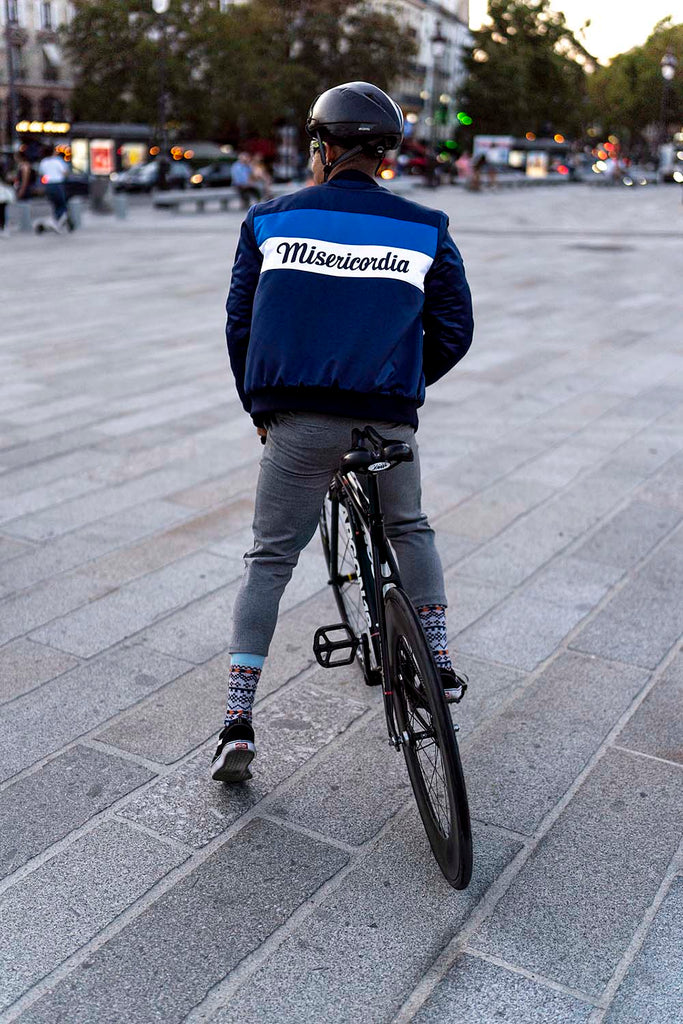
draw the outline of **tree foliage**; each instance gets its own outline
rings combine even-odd
[[[467,77],[464,87],[464,97],[468,112],[474,119],[473,129],[478,132],[523,135],[527,132],[547,134],[559,131],[566,135],[578,134],[587,116],[586,66],[594,66],[595,61],[567,25],[563,13],[550,10],[550,0],[489,0],[488,9],[489,24],[472,33],[475,42],[465,60]]]
[[[369,79],[383,87],[402,75],[415,52],[414,42],[392,17],[350,0],[255,0],[221,9],[218,0],[171,0],[166,22],[166,76],[169,118],[183,134],[203,138],[236,139],[250,131],[268,133],[280,118],[300,123],[314,95],[341,80]],[[151,0],[83,0],[65,35],[65,44],[77,74],[72,106],[78,119],[156,123],[160,82],[160,17],[153,13]]]
[[[683,122],[683,24],[674,25],[669,17],[657,24],[645,43],[613,58],[608,66],[599,68],[588,83],[593,116],[605,133],[614,133],[632,150],[652,148],[643,142],[643,133],[653,125],[655,138],[663,120],[669,128],[676,125],[679,131]],[[678,59],[678,70],[675,80],[665,89],[660,67],[661,58],[669,48]]]

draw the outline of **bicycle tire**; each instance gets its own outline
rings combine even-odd
[[[362,536],[362,530],[354,509],[341,504],[338,500],[332,501],[328,495],[323,504],[320,519],[320,534],[330,580],[339,612],[343,620],[361,641],[356,657],[367,685],[378,685],[381,681],[374,644],[370,634],[369,617],[376,622],[372,567],[366,544],[358,544],[356,539]],[[337,534],[337,565],[332,565],[332,538],[335,530]],[[342,520],[342,507],[346,515],[347,523]]]
[[[403,751],[416,802],[435,858],[448,882],[456,889],[466,889],[471,877],[473,857],[470,818],[465,782],[455,733],[443,692],[443,686],[418,617],[404,592],[393,587],[385,595],[386,624],[392,692],[397,723],[404,739]]]

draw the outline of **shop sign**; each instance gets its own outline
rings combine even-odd
[[[71,143],[71,162],[73,170],[82,173],[88,173],[89,169],[88,154],[88,142],[84,139],[73,139]]]
[[[67,122],[44,121],[46,122],[25,120],[17,123],[15,127],[18,133],[43,134],[67,134],[71,128],[71,124]]]
[[[115,170],[114,151],[114,141],[111,139],[93,139],[90,143],[90,169],[92,174],[98,176],[108,176]]]
[[[532,178],[543,178],[547,177],[548,171],[548,151],[530,151],[527,153],[526,168],[526,176]]]
[[[136,142],[122,143],[119,151],[121,156],[121,166],[126,170],[145,161],[148,152],[146,144]]]
[[[473,159],[482,154],[486,156],[487,163],[503,167],[508,164],[510,151],[514,146],[515,138],[511,136],[497,135],[499,136],[476,135],[473,141]]]

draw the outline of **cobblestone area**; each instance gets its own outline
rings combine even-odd
[[[425,495],[447,567],[452,643],[472,685],[458,718],[475,826],[475,873],[467,892],[451,891],[435,867],[413,803],[402,761],[385,744],[379,698],[351,668],[325,674],[312,661],[313,628],[335,618],[316,538],[305,553],[285,598],[274,648],[263,675],[256,712],[259,755],[252,783],[233,791],[208,782],[207,767],[221,720],[228,664],[228,624],[249,531],[260,445],[233,392],[223,340],[223,305],[239,224],[239,214],[173,214],[136,207],[127,222],[86,218],[83,230],[69,238],[13,236],[0,252],[0,705],[0,1021],[27,1024],[373,1022],[380,1024],[485,1024],[505,1018],[520,1024],[680,1024],[683,1014],[681,907],[683,898],[683,356],[680,301],[683,207],[674,186],[633,190],[569,187],[470,195],[449,188],[420,198],[445,205],[476,295],[477,334],[468,359],[430,392],[420,431]]]

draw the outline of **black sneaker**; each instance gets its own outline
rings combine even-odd
[[[229,783],[245,781],[252,777],[248,767],[256,754],[254,739],[254,731],[251,723],[245,720],[237,719],[221,730],[219,741],[211,766],[211,778],[217,781]]]
[[[452,669],[440,669],[441,678],[444,688],[444,695],[447,703],[458,703],[463,697],[467,689],[468,680],[466,676],[460,676]]]

